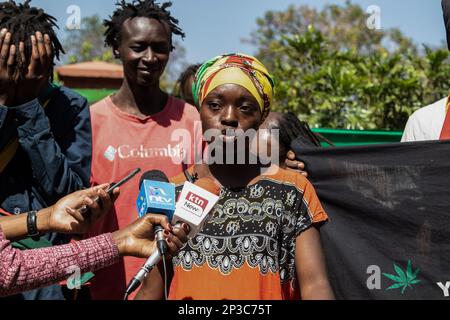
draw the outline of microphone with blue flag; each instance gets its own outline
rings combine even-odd
[[[148,214],[159,214],[166,215],[171,222],[175,211],[175,185],[170,183],[166,174],[158,170],[152,170],[154,171],[149,171],[143,174],[140,181],[140,190],[137,202],[137,208],[140,218]],[[155,236],[157,241],[157,245],[160,253],[163,257],[168,253],[168,245],[163,235],[164,229],[159,225],[155,225],[154,230]]]
[[[140,192],[137,201],[137,208],[140,218],[150,213],[166,215],[171,222],[175,209],[175,185],[170,183],[166,175],[162,172],[158,170],[154,170],[144,173],[140,182]]]

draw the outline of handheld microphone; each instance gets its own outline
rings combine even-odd
[[[140,192],[136,203],[139,215],[140,218],[149,213],[157,213],[165,215],[171,220],[175,209],[175,185],[170,183],[168,178],[162,171],[154,170],[143,174],[140,181]]]
[[[178,199],[175,212],[172,220],[172,224],[176,225],[184,223],[189,225],[190,232],[187,236],[191,239],[198,234],[208,220],[209,214],[219,199],[220,189],[210,178],[202,178],[195,183],[185,182],[183,189]]]
[[[166,215],[169,219],[172,219],[175,209],[175,185],[170,183],[168,178],[162,171],[156,170],[152,171],[149,171],[143,174],[140,181],[140,190],[136,205],[140,218],[150,213],[157,213]],[[159,224],[154,227],[158,248],[162,256],[166,256],[168,249],[167,244],[163,235],[164,230]]]
[[[188,238],[192,238],[199,232],[206,222],[209,214],[219,199],[220,189],[211,179],[207,178],[200,179],[194,184],[187,182],[185,184],[178,200],[172,221],[178,228],[182,223],[186,223],[190,228]],[[125,297],[127,297],[139,287],[150,272],[157,265],[161,258],[160,252],[157,249],[148,259],[144,265],[130,283],[127,289]]]

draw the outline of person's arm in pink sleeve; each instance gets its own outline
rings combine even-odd
[[[148,258],[154,251],[156,247],[153,228],[154,225],[160,225],[168,232],[164,236],[168,241],[169,254],[174,255],[182,247],[181,239],[186,239],[186,232],[177,227],[172,229],[166,216],[148,214],[124,229],[108,234],[66,245],[40,249],[22,251],[12,248],[11,244],[5,237],[0,226],[0,297],[7,296],[56,283],[68,278],[74,271],[75,267],[80,269],[80,274],[90,271],[95,271],[109,266],[117,262],[121,256],[131,256],[141,258]]]
[[[9,241],[5,239],[2,231],[0,229],[0,297],[8,296],[21,292],[49,285],[66,279],[74,272],[74,268],[80,268],[80,274],[90,271],[94,271],[111,265],[117,262],[120,256],[118,247],[114,241],[111,234],[103,235],[76,243],[60,246],[48,248],[21,251],[12,247]]]

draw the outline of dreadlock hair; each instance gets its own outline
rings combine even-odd
[[[55,33],[54,28],[58,28],[56,18],[45,13],[43,9],[29,6],[31,0],[27,0],[22,4],[17,4],[14,0],[3,2],[0,3],[0,29],[6,28],[11,34],[11,44],[15,44],[18,49],[20,42],[24,42],[24,46],[26,61],[22,61],[19,50],[16,50],[15,63],[15,70],[12,78],[16,80],[26,76],[31,59],[32,51],[32,46],[30,36],[35,34],[35,32],[40,32],[49,36],[53,47],[53,53],[58,60],[61,53],[65,53],[61,44]],[[50,74],[53,74],[52,69]]]
[[[166,9],[172,6],[172,2],[166,2],[160,5],[153,0],[133,0],[130,4],[123,0],[116,2],[116,4],[119,8],[114,11],[113,15],[108,18],[111,20],[104,20],[104,26],[106,27],[105,36],[105,45],[115,49],[119,48],[121,41],[121,29],[124,22],[129,19],[137,17],[144,17],[158,20],[158,21],[166,23],[169,27],[171,32],[170,42],[172,52],[175,48],[172,44],[172,35],[175,34],[183,38],[186,36],[178,25],[179,21],[170,15],[172,14]]]
[[[282,113],[278,114],[279,133],[280,137],[280,143],[286,150],[290,149],[292,144],[295,140],[300,139],[303,144],[309,146],[320,146],[320,142],[317,136],[311,130],[308,124],[302,121],[292,112]]]

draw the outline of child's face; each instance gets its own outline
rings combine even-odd
[[[163,73],[169,60],[171,48],[171,36],[169,28],[166,24],[157,20],[144,17],[137,17],[125,21],[122,27],[121,36],[121,44],[116,52],[123,63],[125,75],[132,85],[145,86],[152,86],[159,85],[159,80]]]

